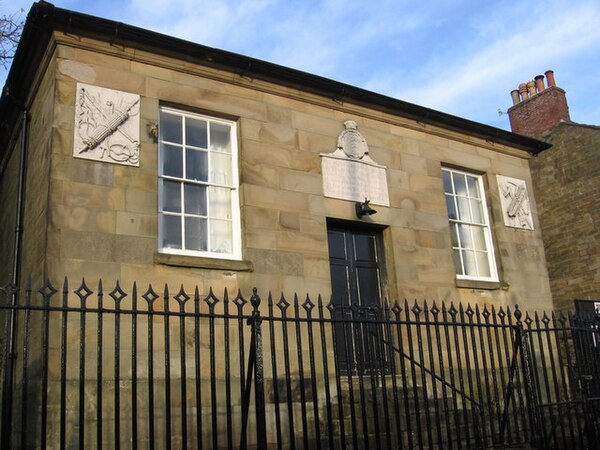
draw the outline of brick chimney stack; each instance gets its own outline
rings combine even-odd
[[[535,80],[520,84],[518,89],[511,91],[513,105],[508,111],[512,131],[519,134],[532,137],[540,136],[544,132],[552,128],[562,121],[570,121],[568,107],[564,90],[556,86],[553,70],[545,71],[547,87],[544,86],[544,75],[535,76]]]

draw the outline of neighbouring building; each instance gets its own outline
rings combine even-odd
[[[96,287],[100,279],[125,286],[185,286],[188,292],[235,291],[268,293],[331,298],[334,305],[379,305],[386,299],[424,299],[501,308],[519,306],[524,310],[551,310],[552,301],[537,204],[532,188],[531,158],[550,147],[547,143],[299,71],[39,2],[31,8],[0,102],[0,278],[23,286],[30,277],[37,289],[46,278],[58,287],[65,276]],[[120,377],[134,377],[135,362],[121,373],[119,364],[108,365],[117,375],[103,382],[102,351],[96,360],[91,347],[101,348],[102,336],[85,339],[86,331],[66,332],[66,312],[63,327],[46,317],[48,339],[64,338],[49,349],[63,348],[66,363],[52,359],[43,379],[51,385],[36,390],[51,407],[57,406],[57,393],[70,391],[83,412],[73,431],[91,421],[98,424],[95,389],[131,393],[133,383],[119,383]],[[98,385],[70,382],[76,364],[98,369]],[[54,438],[72,426],[71,419],[49,414]],[[198,371],[215,373],[223,364],[198,357]],[[163,360],[168,331],[150,343]],[[116,428],[121,414],[137,417],[130,407],[108,411]],[[21,368],[33,385],[39,365],[31,355],[31,373]],[[210,349],[212,356],[230,343],[222,336]],[[235,367],[241,367],[235,388],[239,388],[246,362],[242,358]],[[102,431],[85,438],[87,443],[102,439]],[[215,337],[203,327],[202,343]],[[31,330],[42,329],[32,317]],[[41,302],[36,290],[32,302]],[[165,374],[161,383],[171,386]]]
[[[544,243],[552,293],[555,308],[561,310],[574,309],[573,300],[600,300],[600,183],[600,127],[571,122],[565,91],[556,85],[553,71],[548,71],[543,75],[536,76],[534,81],[521,84],[518,90],[512,91],[513,105],[508,111],[512,130],[516,133],[540,139],[551,144],[551,148],[530,159],[533,184]]]

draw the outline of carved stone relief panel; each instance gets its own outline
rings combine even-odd
[[[140,96],[120,91],[84,84],[78,82],[76,95],[73,157],[133,166],[139,166],[140,138],[139,109],[140,105]]]
[[[324,195],[328,197],[362,202],[367,198],[373,204],[389,206],[389,198],[386,173],[386,167],[378,164],[369,157],[367,143],[363,136],[357,131],[357,124],[353,121],[346,121],[344,124],[345,128],[338,137],[336,150],[331,153],[322,153],[321,157]]]
[[[497,178],[504,220],[505,225],[511,227],[530,230],[534,229],[530,204],[526,183],[524,180],[517,179],[498,175]]]

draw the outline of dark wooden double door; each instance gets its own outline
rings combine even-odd
[[[332,301],[335,306],[333,316],[336,321],[334,325],[334,334],[338,367],[343,372],[369,372],[382,369],[382,356],[385,352],[381,326],[376,323],[381,313],[382,284],[383,254],[381,229],[359,228],[341,224],[329,224],[328,231],[329,257],[332,288]]]

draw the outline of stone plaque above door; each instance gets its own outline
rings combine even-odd
[[[389,206],[389,198],[386,171],[386,167],[378,164],[370,158],[366,139],[358,132],[356,122],[349,120],[344,123],[345,128],[338,137],[336,150],[331,153],[321,153],[321,161],[324,195],[328,197],[361,202],[367,199],[373,204]]]

